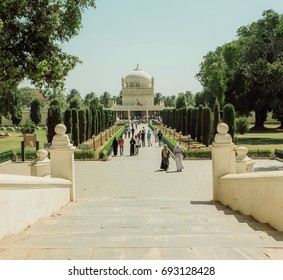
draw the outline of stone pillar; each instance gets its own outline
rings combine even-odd
[[[31,176],[35,176],[42,177],[49,175],[50,175],[50,161],[48,157],[48,153],[46,150],[42,149],[36,151],[37,158],[30,164],[29,163],[30,168],[30,172]]]
[[[212,145],[212,158],[213,192],[213,200],[218,201],[219,178],[227,174],[236,174],[236,169],[235,150],[236,146],[232,142],[231,136],[227,133],[229,129],[227,124],[221,122],[217,127],[218,134],[215,135],[214,141]]]
[[[49,148],[51,165],[50,166],[50,174],[52,178],[61,178],[69,180],[72,182],[70,193],[70,200],[73,201],[75,200],[75,190],[74,167],[74,152],[75,148],[70,142],[69,137],[65,134],[66,130],[66,126],[63,124],[58,124],[55,128],[56,135],[53,138],[51,147]]]
[[[148,124],[148,117],[149,113],[147,109],[146,111],[146,121]]]
[[[128,110],[128,121],[130,122],[131,117],[130,116],[130,110]]]

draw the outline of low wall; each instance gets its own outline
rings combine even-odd
[[[29,226],[35,223],[40,219],[51,215],[59,210],[70,201],[70,193],[71,181],[63,179],[57,178],[22,176],[0,174],[0,239],[3,238],[9,234],[15,234],[21,232]]]
[[[250,215],[258,221],[262,223],[267,223],[279,231],[283,231],[283,203],[282,205],[283,197],[283,171],[272,171],[270,172],[242,173],[243,174],[229,174],[222,177],[219,180],[218,198],[220,202],[234,210],[236,210],[245,215]]]

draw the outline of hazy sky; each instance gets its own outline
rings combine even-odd
[[[126,76],[139,63],[140,67],[155,78],[155,92],[160,92],[164,95],[171,95],[188,90],[194,93],[203,89],[195,77],[203,57],[209,51],[213,51],[217,47],[229,42],[236,38],[236,32],[239,27],[249,24],[261,18],[263,10],[272,9],[279,13],[283,13],[283,0],[160,0],[97,0],[97,9],[89,10],[84,14],[83,27],[78,36],[64,45],[64,50],[80,57],[84,64],[79,65],[70,73],[66,83],[67,92],[73,88],[78,89],[82,96],[91,91],[95,92],[99,96],[106,90],[112,95],[118,95],[121,89],[121,78]]]

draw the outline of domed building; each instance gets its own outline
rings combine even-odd
[[[136,118],[146,118],[158,115],[159,117],[159,112],[165,108],[163,104],[154,105],[154,78],[147,73],[138,66],[124,78],[122,78],[122,105],[113,104],[112,109],[117,111],[117,115],[121,118],[133,119]]]

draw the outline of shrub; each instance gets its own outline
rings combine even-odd
[[[93,151],[75,151],[74,155],[74,159],[94,159],[96,155],[97,154]]]
[[[71,110],[72,109],[68,108],[65,110],[64,117],[64,123],[66,127],[67,131],[66,129],[66,133],[71,134],[72,123],[71,120]]]
[[[31,103],[30,115],[30,119],[32,120],[35,125],[37,125],[41,123],[42,116],[41,115],[41,105],[39,100],[38,99],[34,99]]]
[[[78,114],[77,109],[73,108],[71,111],[72,121],[72,138],[73,144],[74,146],[78,146],[79,141],[79,137],[78,120]]]
[[[198,110],[197,119],[196,134],[197,140],[200,144],[202,140],[202,138],[201,140],[202,132],[202,128],[201,130],[202,124],[202,113],[203,105],[199,105]]]
[[[58,99],[53,99],[50,104],[50,106],[48,110],[47,121],[47,139],[48,143],[51,143],[53,138],[55,134],[55,129],[56,125],[61,123],[62,121],[61,110],[60,101],[59,103]]]
[[[247,132],[248,132],[249,128],[249,126],[248,119],[245,117],[240,117],[236,119],[236,131],[241,134],[243,134]]]
[[[83,143],[86,139],[86,113],[84,109],[80,109],[78,112],[79,124],[79,143]]]
[[[232,139],[234,139],[235,131],[235,110],[233,105],[229,103],[223,107],[223,122],[227,124],[229,128],[229,129],[228,133],[231,135]]]
[[[35,129],[36,129],[36,125],[31,121],[33,120],[27,119],[25,123],[21,129],[21,132],[24,134],[30,134],[34,133]]]
[[[190,128],[190,134],[192,139],[195,140],[196,136],[196,130],[197,120],[198,108],[193,108],[191,112]]]
[[[208,107],[204,107],[202,110],[202,114],[201,116],[202,120],[201,121],[201,125],[202,143],[207,146],[209,145],[210,134],[211,124],[211,109]]]
[[[214,106],[213,115],[213,138],[217,133],[217,127],[220,122],[220,108],[217,98]]]

